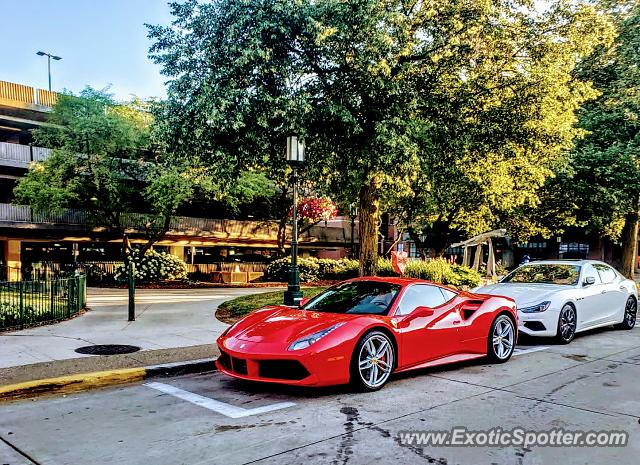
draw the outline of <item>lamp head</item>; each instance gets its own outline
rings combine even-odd
[[[305,152],[305,148],[304,143],[299,140],[297,136],[290,136],[287,138],[286,151],[287,162],[293,166],[301,165],[304,161]]]

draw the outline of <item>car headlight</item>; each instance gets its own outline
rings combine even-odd
[[[310,346],[328,334],[332,331],[338,328],[344,324],[343,322],[334,325],[325,329],[304,337],[293,342],[288,348],[289,352],[290,351],[298,350],[306,348]]]
[[[545,301],[540,303],[533,306],[524,307],[522,308],[518,308],[518,310],[524,313],[533,313],[542,312],[546,311],[549,307],[551,303],[550,301]]]

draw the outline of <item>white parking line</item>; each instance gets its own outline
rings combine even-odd
[[[187,391],[178,388],[167,384],[155,382],[144,383],[145,386],[173,396],[180,399],[216,412],[231,418],[241,418],[290,407],[297,405],[291,402],[283,402],[255,408],[251,409],[247,409],[235,406]]]
[[[514,356],[519,355],[545,350],[549,348],[548,346],[536,346],[538,347],[533,347],[525,349],[515,348],[513,354]]]

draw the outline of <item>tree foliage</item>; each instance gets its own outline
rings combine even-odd
[[[145,249],[159,239],[168,229],[171,218],[181,206],[189,202],[197,185],[210,187],[210,179],[200,171],[184,165],[171,164],[169,158],[152,152],[153,146],[149,105],[136,99],[126,104],[117,104],[107,92],[86,88],[80,95],[62,94],[49,117],[47,126],[33,131],[36,143],[53,149],[50,157],[44,161],[33,163],[28,173],[15,188],[16,202],[29,204],[37,211],[60,211],[66,208],[81,208],[86,210],[93,226],[105,228],[112,237],[122,237],[127,227],[136,226],[144,230],[147,241]],[[131,213],[147,213],[142,222],[135,220]]]
[[[579,68],[578,73],[582,78],[591,80],[601,94],[596,100],[585,105],[580,112],[580,126],[588,135],[577,144],[571,160],[573,175],[571,181],[572,191],[578,203],[578,215],[591,230],[601,235],[617,239],[622,235],[623,245],[623,271],[628,275],[633,275],[637,237],[638,205],[640,194],[640,53],[640,4],[635,0],[602,3],[615,19],[617,34],[612,46],[598,48]]]
[[[162,117],[168,127],[171,146],[186,154],[196,153],[206,162],[220,167],[219,159],[228,161],[221,169],[233,173],[247,166],[263,167],[273,179],[281,179],[286,172],[283,154],[285,137],[295,133],[306,140],[308,160],[307,176],[315,182],[315,189],[331,192],[339,203],[348,204],[359,198],[361,274],[376,273],[378,223],[382,209],[394,212],[409,227],[432,234],[439,250],[445,247],[453,230],[470,235],[539,207],[539,191],[558,165],[577,132],[574,128],[576,108],[595,94],[589,83],[572,75],[576,62],[608,39],[609,23],[592,7],[559,0],[545,14],[538,14],[531,1],[393,0],[216,0],[204,3],[191,0],[171,4],[174,21],[171,26],[149,26],[152,56],[170,79],[167,105]]]

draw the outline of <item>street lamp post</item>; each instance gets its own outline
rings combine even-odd
[[[41,51],[37,51],[37,55],[42,56],[47,56],[48,70],[48,90],[50,91],[52,90],[51,83],[51,59],[58,61],[62,59],[61,57],[45,52]]]
[[[293,201],[292,220],[291,259],[290,276],[288,288],[284,296],[284,304],[290,306],[298,306],[302,299],[303,295],[300,289],[300,280],[297,262],[298,245],[297,236],[297,216],[298,188],[297,169],[304,163],[304,154],[305,148],[303,143],[298,140],[297,136],[291,136],[287,138],[286,153],[287,161],[292,168]]]

